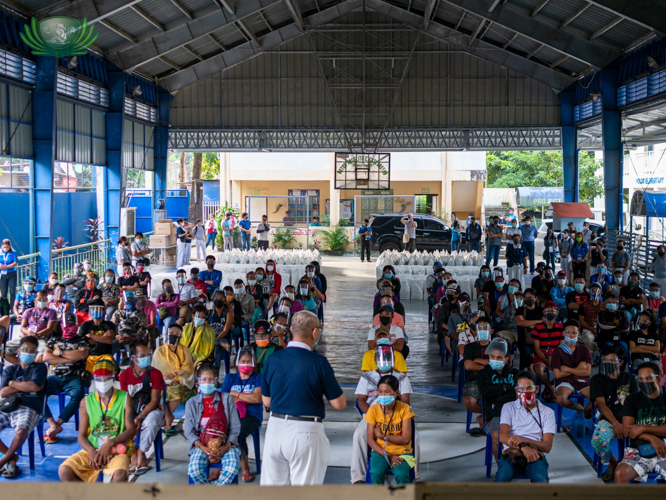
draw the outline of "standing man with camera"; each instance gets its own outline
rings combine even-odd
[[[411,213],[404,216],[401,220],[405,227],[404,232],[403,238],[403,242],[405,245],[405,249],[411,253],[413,253],[416,249],[416,230],[417,224],[414,220],[413,215]]]

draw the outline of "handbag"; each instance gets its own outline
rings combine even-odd
[[[14,394],[0,401],[0,411],[7,413],[11,413],[19,409],[21,402],[20,394]]]
[[[404,233],[402,240],[404,244],[409,243],[410,239],[410,238],[408,233]]]

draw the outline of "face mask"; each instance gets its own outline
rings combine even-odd
[[[207,263],[207,267],[210,271],[211,270],[214,268],[214,263]]]
[[[63,338],[68,339],[68,340],[74,338],[77,334],[78,330],[78,326],[76,325],[72,325],[70,326],[65,326],[63,329]]]
[[[102,318],[104,313],[105,312],[97,310],[95,311],[90,311],[90,315],[93,319],[98,320]]]
[[[202,393],[202,394],[206,395],[214,393],[215,389],[215,384],[204,383],[206,384],[201,384],[200,383],[199,388]]]
[[[606,309],[610,311],[615,311],[617,308],[617,304],[613,304],[615,303],[611,304],[606,304]]]
[[[624,249],[623,246],[619,246],[617,247],[618,251],[622,251]]]
[[[583,291],[585,287],[585,284],[577,283],[575,283],[574,286],[575,290],[579,292]]]
[[[631,287],[635,287],[639,284],[636,282],[631,282],[630,280],[629,285]]]
[[[520,240],[519,239],[515,239],[513,240],[514,244],[514,245],[518,246],[520,244]]]
[[[255,368],[251,365],[239,365],[238,368],[239,372],[243,374],[248,375],[252,373],[254,369]]]
[[[84,264],[84,270],[88,271],[91,270],[92,266],[89,264]]]
[[[190,280],[192,283],[196,283],[198,280],[199,279],[198,276],[192,276],[191,275]]]
[[[514,223],[512,223],[511,226],[512,228],[516,228],[518,226]]]
[[[49,284],[53,285],[57,284],[57,279],[51,278],[49,280]]]
[[[597,272],[599,275],[603,275],[605,273],[605,269],[603,268],[597,268]]]
[[[622,277],[616,277],[615,279],[615,283],[618,284],[622,283],[623,279]]]
[[[390,323],[392,318],[383,316],[378,319],[380,319],[380,323],[384,326],[388,326]]]
[[[306,274],[309,278],[313,278],[314,276],[314,272],[307,272]]]
[[[269,343],[268,339],[264,340],[256,340],[255,344],[259,347],[265,348],[268,344]]]
[[[257,280],[261,281],[263,278],[264,277],[263,274],[257,274],[256,277],[257,275]]]
[[[502,276],[502,272],[498,271],[494,271],[493,273],[493,277],[496,278]]]
[[[650,291],[649,294],[651,298],[655,298],[655,299],[659,297],[659,291]]]
[[[113,379],[101,382],[99,381],[95,381],[95,389],[98,393],[105,394],[109,392],[113,387]]]
[[[42,301],[39,301],[35,302],[35,304],[38,309],[44,309],[48,306],[48,302]]]
[[[391,279],[393,276],[393,274],[391,273],[385,273],[384,276],[385,279]]]
[[[548,278],[548,280],[552,279],[552,273],[546,273],[545,276],[547,280]]]
[[[520,402],[523,407],[530,407],[535,404],[536,398],[536,393],[521,393],[517,395]]]
[[[557,281],[559,286],[564,286],[566,283],[566,279],[558,279]]]
[[[168,339],[169,344],[174,345],[176,345],[179,341],[179,335],[170,335],[169,334]]]
[[[78,276],[81,275],[82,271],[80,268],[76,268],[74,271],[74,274]]]
[[[235,290],[235,294],[241,296],[245,295],[245,289],[243,288],[238,288],[236,289]]]
[[[150,367],[151,359],[148,355],[147,357],[135,358],[136,360],[137,365],[141,368],[147,368],[149,365]]]
[[[484,278],[488,278],[490,274],[489,272],[482,272],[482,277]]]
[[[125,305],[125,310],[130,311],[135,311],[136,307],[136,303],[134,302],[126,302]]]
[[[516,299],[516,306],[517,308],[522,306],[523,302],[523,300],[521,299]]]
[[[299,291],[300,291],[300,295],[305,296],[308,294],[308,289],[306,288],[300,288]]]
[[[647,329],[649,326],[650,325],[650,321],[646,319],[644,320],[639,321],[638,326],[639,324],[640,329]]]
[[[184,278],[177,278],[177,280],[178,284],[183,285],[186,283],[186,279]]]
[[[498,290],[499,290],[503,289],[504,285],[504,283],[502,282],[496,282],[495,285]]]
[[[24,290],[28,292],[32,292],[35,286],[26,284],[25,286],[24,284]]]
[[[599,293],[595,293],[591,294],[591,300],[593,301],[597,301],[601,299],[601,294]]]
[[[504,366],[504,361],[496,360],[489,360],[489,364],[493,370],[497,370],[497,371],[501,370]]]
[[[142,273],[144,269],[144,267],[142,266],[137,266],[137,272]]]
[[[125,278],[130,278],[132,275],[133,274],[129,271],[125,271],[123,275],[124,275]]]
[[[582,238],[578,237],[577,236],[576,241],[580,243],[582,240]]]
[[[384,372],[391,370],[392,366],[391,362],[387,361],[381,361],[377,363],[377,366],[379,370],[379,371]]]
[[[387,338],[381,338],[376,341],[376,345],[389,345],[389,339]]]
[[[578,342],[578,338],[572,338],[565,336],[564,339],[569,345],[573,345],[577,343]]]
[[[478,330],[477,336],[478,336],[479,341],[483,342],[487,341],[490,337],[490,333],[489,330]]]
[[[287,299],[288,297],[292,302],[294,299],[294,293],[287,292],[286,295]]]
[[[251,286],[254,286],[256,284],[256,280],[248,280],[248,284]]]
[[[200,318],[196,317],[193,320],[193,324],[197,327],[201,326],[205,323],[205,319],[204,318]]]
[[[395,400],[395,396],[378,396],[377,398],[377,402],[382,406],[387,406],[392,404]]]
[[[170,285],[166,285],[164,288],[164,292],[167,294],[172,294],[173,292],[174,291],[172,286]]]
[[[461,305],[460,311],[462,315],[466,315],[469,312],[470,308],[469,304],[465,304]]]
[[[518,291],[518,287],[514,286],[509,286],[508,289],[509,294],[514,294]]]
[[[638,381],[638,386],[640,391],[647,396],[650,396],[659,390],[659,386],[655,380],[653,380],[648,382],[644,382]]]
[[[661,258],[662,257],[666,256],[666,252],[662,251],[659,251],[658,254]]]
[[[531,298],[525,298],[523,302],[524,305],[530,307],[534,305],[535,301],[535,299]]]
[[[60,301],[64,299],[66,295],[66,293],[61,290],[63,289],[56,289],[54,293],[54,300]]]
[[[528,227],[529,225],[530,227],[531,223],[530,221],[526,221],[525,223]]]
[[[605,374],[609,376],[613,376],[619,373],[620,369],[619,364],[611,362],[603,362],[602,361],[600,370],[602,374]]]
[[[267,271],[272,272],[274,270],[274,266],[272,265],[267,265]]]
[[[136,306],[139,310],[143,310],[145,306],[145,300],[141,300],[136,302]]]
[[[283,304],[283,305],[279,307],[279,311],[277,312],[281,312],[286,314],[290,313],[290,306],[286,304]]]
[[[105,276],[105,282],[108,283],[112,283],[113,281],[113,277],[111,276]]]
[[[546,313],[545,316],[546,320],[549,321],[554,321],[557,316],[555,313]]]
[[[137,243],[141,243],[142,239],[140,238],[135,238],[135,242]]]
[[[19,354],[20,360],[23,364],[28,365],[32,364],[37,354],[31,353],[20,352]]]

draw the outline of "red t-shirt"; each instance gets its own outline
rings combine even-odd
[[[210,418],[215,414],[216,410],[214,404],[214,396],[209,397],[203,397],[202,400],[204,406],[200,424],[200,428],[204,429]]]
[[[196,290],[205,295],[207,294],[207,289],[206,284],[203,279],[198,279],[196,283],[192,283],[191,280],[188,280],[188,283],[193,284]]]
[[[120,374],[119,379],[121,390],[127,391],[131,398],[143,390],[143,382],[139,376],[135,372],[133,367],[129,367]],[[149,379],[150,389],[163,391],[165,385],[163,376],[159,369],[151,368],[149,371]]]
[[[552,357],[553,350],[564,340],[563,329],[563,325],[560,323],[555,323],[553,327],[549,329],[545,323],[540,323],[533,328],[531,339],[540,341],[541,350],[545,356]]]

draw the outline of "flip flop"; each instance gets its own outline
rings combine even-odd
[[[601,479],[605,482],[610,482],[614,480],[614,472],[616,471],[611,471],[607,470],[602,474]]]
[[[242,474],[241,476],[241,480],[245,483],[249,483],[254,481],[255,480],[255,476],[253,474],[249,473],[247,474]]]
[[[21,471],[19,467],[15,464],[6,464],[4,471],[2,472],[2,476],[3,478],[12,479],[16,478],[20,475]]]
[[[471,429],[469,434],[473,437],[480,437],[485,435],[485,432],[480,428],[475,428]]]
[[[171,429],[163,431],[165,436],[173,436],[178,434],[178,430],[174,428],[171,428]]]
[[[45,444],[55,444],[59,441],[59,437],[57,436],[53,438],[50,438],[47,433],[43,436]]]
[[[139,467],[135,468],[132,474],[139,476],[144,474],[149,471],[152,467],[147,466],[145,467]]]

